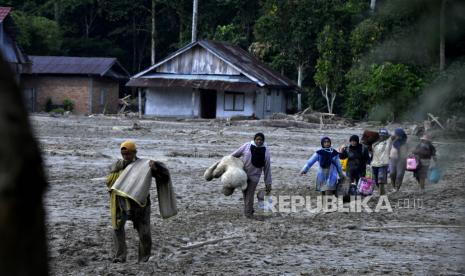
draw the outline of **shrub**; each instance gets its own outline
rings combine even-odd
[[[51,98],[47,98],[45,106],[45,110],[46,112],[50,112],[53,108],[53,103]]]
[[[64,114],[65,112],[66,111],[62,108],[56,108],[54,109],[53,109],[49,112],[54,113]]]
[[[73,111],[74,109],[74,103],[69,99],[64,99],[63,104],[63,106],[64,110],[69,111]]]

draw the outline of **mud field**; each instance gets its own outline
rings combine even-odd
[[[317,196],[314,187],[315,167],[305,176],[299,177],[298,172],[319,144],[320,137],[323,133],[332,137],[335,148],[346,141],[351,134],[360,134],[365,126],[334,129],[277,128],[252,126],[246,122],[230,126],[220,121],[174,121],[138,120],[139,129],[132,128],[135,120],[113,117],[64,117],[56,118],[37,115],[30,117],[42,149],[50,186],[45,197],[51,269],[54,275],[357,275],[361,274],[372,275],[386,274],[399,275],[465,275],[465,235],[463,228],[400,228],[366,231],[361,227],[438,225],[447,226],[465,226],[464,140],[439,140],[436,144],[444,174],[440,183],[428,185],[425,193],[420,193],[411,173],[407,172],[401,192],[388,194],[394,212],[364,213],[339,212],[325,213],[309,213],[303,207],[292,213],[274,213],[263,221],[245,219],[242,214],[242,194],[236,191],[230,198],[222,195],[220,181],[206,182],[203,178],[203,171],[217,160],[251,139],[255,132],[263,131],[272,156],[273,196],[290,195]],[[123,264],[113,264],[108,192],[101,178],[106,175],[108,167],[119,155],[118,145],[126,139],[136,140],[140,156],[165,162],[170,169],[178,201],[179,215],[164,221],[159,215],[155,187],[152,186],[152,216],[153,257],[147,263],[137,264],[137,234],[131,222],[127,222],[128,261]],[[227,239],[195,248],[182,248],[189,245],[222,238]],[[418,139],[410,137],[410,142],[414,144]],[[258,188],[265,189],[262,181]]]

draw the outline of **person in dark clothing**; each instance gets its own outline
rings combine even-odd
[[[389,158],[390,162],[389,166],[390,170],[389,176],[390,174],[391,183],[393,187],[396,191],[399,191],[402,184],[406,167],[406,159],[408,154],[407,137],[405,131],[401,128],[397,128],[394,133],[393,144],[391,148]]]
[[[339,153],[339,157],[342,159],[348,158],[346,171],[346,175],[351,183],[358,183],[359,179],[366,175],[366,167],[370,160],[368,148],[364,145],[359,143],[359,137],[356,135],[352,135],[349,140],[350,144],[349,146],[343,147],[341,152]]]
[[[432,143],[432,137],[428,134],[424,134],[419,143],[413,151],[413,154],[417,156],[419,160],[419,165],[414,173],[414,175],[418,182],[422,191],[424,191],[425,187],[425,182],[427,177],[428,169],[432,166],[431,159],[436,160],[436,150]]]

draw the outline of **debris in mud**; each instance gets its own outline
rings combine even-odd
[[[195,148],[193,152],[185,152],[175,151],[171,151],[166,154],[167,157],[180,157],[199,158],[209,158],[220,157],[224,156],[222,155],[217,152],[202,153],[198,152]]]

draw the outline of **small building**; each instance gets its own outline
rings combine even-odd
[[[292,108],[292,101],[298,88],[295,83],[278,73],[246,51],[235,45],[223,42],[203,41],[199,41],[188,44],[163,60],[131,78],[127,86],[142,88],[145,92],[145,115],[179,117],[224,118],[238,115],[265,118],[274,113],[280,112],[284,113]]]
[[[106,113],[116,113],[118,110],[120,88],[128,81],[129,74],[115,58],[89,57],[38,56],[29,56],[32,63],[31,70],[27,73],[23,73],[21,81],[21,86],[29,111],[34,112],[46,111],[47,103],[51,102],[54,106],[58,106],[62,105],[64,100],[68,99],[72,101],[74,106],[73,112],[77,114]]]
[[[12,9],[11,7],[0,7],[0,53],[3,57],[5,61],[9,64],[11,69],[15,73],[17,81],[19,82],[20,74],[29,70],[30,62],[27,56],[18,45],[15,39],[18,34],[18,29],[13,20],[10,14]]]

